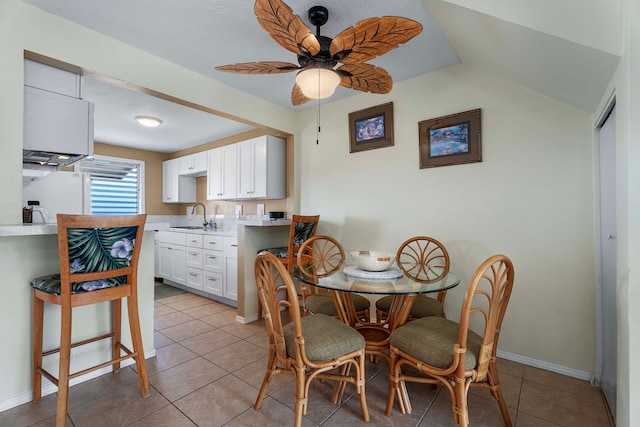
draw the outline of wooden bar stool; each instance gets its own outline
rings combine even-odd
[[[146,215],[109,216],[67,215],[58,214],[58,241],[60,264],[60,273],[36,278],[31,283],[33,290],[33,380],[34,404],[41,400],[43,376],[58,387],[56,427],[66,426],[69,380],[112,364],[114,372],[118,372],[122,361],[133,357],[135,361],[143,398],[150,396],[150,390],[139,321],[137,299],[137,277],[138,263]],[[111,300],[111,333],[72,343],[72,308]],[[112,351],[111,360],[74,373],[70,373],[71,349],[107,338],[112,340]],[[44,301],[61,306],[60,348],[43,352],[43,319]],[[133,347],[133,352],[121,343],[121,320],[122,300],[127,297],[127,308]],[[42,356],[47,356],[59,353],[59,373],[57,378],[42,368]]]
[[[290,274],[291,274],[296,263],[297,255],[299,249],[304,242],[310,238],[315,236],[319,220],[319,215],[307,216],[294,214],[291,221],[288,246],[264,248],[258,251],[258,253],[265,251],[269,252],[276,256],[280,262],[284,264]],[[262,319],[262,307],[259,301],[258,310],[258,319]]]

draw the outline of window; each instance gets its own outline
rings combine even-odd
[[[92,159],[83,161],[75,168],[85,176],[85,211],[93,215],[131,215],[144,212],[144,185],[143,181],[144,173],[144,161],[98,156]]]

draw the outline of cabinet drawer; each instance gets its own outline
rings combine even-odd
[[[185,242],[187,247],[191,247],[202,248],[203,239],[203,235],[199,234],[186,234],[186,242]]]
[[[225,256],[236,258],[237,256],[237,238],[233,237],[225,237],[224,240],[224,250]]]
[[[171,244],[178,245],[185,245],[185,233],[179,232],[161,231],[157,231],[157,238],[158,242]]]
[[[203,244],[202,248],[203,247],[204,249],[215,250],[223,250],[223,236],[215,235],[204,235]]]
[[[186,266],[199,269],[203,269],[203,249],[199,248],[186,247]]]
[[[218,296],[222,296],[222,286],[223,288],[222,274],[213,273],[209,272],[205,272],[204,283],[204,291]]]
[[[203,262],[205,270],[210,271],[218,272],[222,272],[223,258],[223,252],[219,251],[204,249],[204,258]]]
[[[195,289],[203,290],[204,286],[203,287],[204,281],[203,271],[199,269],[190,268],[186,268],[185,285]]]

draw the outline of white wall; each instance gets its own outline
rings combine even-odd
[[[593,138],[588,115],[573,108],[465,66],[460,65],[396,84],[389,96],[363,95],[333,103],[322,109],[320,142],[316,145],[316,110],[310,110],[300,116],[300,151],[301,213],[320,213],[321,219],[319,233],[327,233],[339,239],[347,251],[365,249],[395,251],[401,242],[414,235],[425,234],[443,241],[450,253],[453,270],[461,274],[465,286],[474,269],[491,254],[503,253],[511,257],[515,265],[516,279],[513,294],[501,333],[500,349],[573,369],[592,372],[594,368],[594,293]],[[476,108],[482,108],[482,163],[424,169],[418,169],[418,121]],[[390,101],[394,102],[395,146],[350,155],[347,113]],[[464,284],[448,293],[445,308],[449,318],[457,318],[465,288]]]
[[[640,131],[640,121],[636,120],[640,113],[640,89],[636,83],[640,72],[640,5],[634,1],[624,0],[623,51],[622,58],[608,89],[604,95],[600,106],[592,118],[594,124],[598,115],[605,107],[611,94],[616,95],[616,169],[617,225],[617,248],[618,264],[617,268],[618,338],[616,426],[640,426],[640,372],[635,367],[640,355],[640,312],[637,308],[640,304],[640,201]]]

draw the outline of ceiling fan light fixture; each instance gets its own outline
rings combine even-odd
[[[160,125],[160,124],[164,122],[160,119],[154,117],[146,116],[136,116],[135,119],[138,123],[144,126],[149,127],[156,127]]]
[[[340,77],[331,67],[319,65],[310,65],[299,71],[296,77],[296,82],[305,96],[311,99],[323,99],[332,96],[340,82]]]

